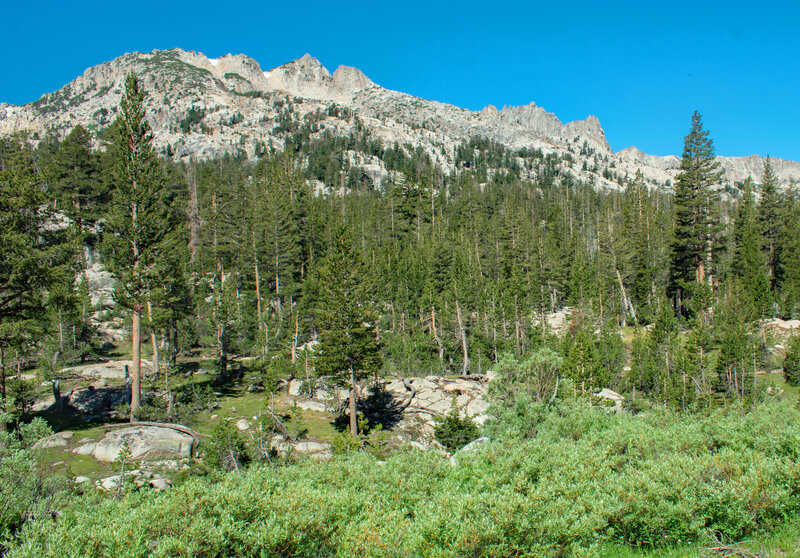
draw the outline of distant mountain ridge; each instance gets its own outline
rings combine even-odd
[[[599,121],[595,116],[564,124],[555,115],[534,104],[500,109],[490,106],[476,112],[386,89],[376,84],[356,68],[341,66],[332,74],[310,54],[265,72],[254,59],[240,54],[211,59],[200,53],[174,49],[149,53],[130,53],[90,68],[72,82],[34,102],[19,106],[0,103],[0,135],[25,130],[35,138],[50,133],[62,136],[79,123],[92,130],[100,130],[114,120],[128,71],[137,72],[147,94],[147,116],[153,129],[156,147],[171,157],[208,158],[228,152],[254,157],[268,148],[282,149],[287,138],[282,123],[300,121],[315,112],[318,131],[344,135],[363,128],[386,145],[422,147],[445,172],[455,171],[455,150],[463,141],[478,135],[516,150],[524,148],[558,154],[561,170],[600,187],[617,188],[619,182],[640,170],[652,186],[670,186],[678,172],[679,158],[648,155],[633,147],[615,153],[609,145]],[[720,157],[726,186],[732,186],[750,176],[758,183],[765,160],[759,155],[747,157]],[[772,158],[773,168],[783,186],[800,179],[800,163]],[[352,153],[353,162],[364,167],[376,183],[388,173],[380,161],[365,154]],[[331,107],[344,109],[358,118],[344,117]]]

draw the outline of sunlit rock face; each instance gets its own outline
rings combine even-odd
[[[376,84],[356,68],[340,66],[333,74],[309,54],[280,66],[266,70],[246,55],[228,55],[213,59],[199,53],[174,49],[149,53],[130,53],[89,69],[61,89],[25,106],[0,104],[0,135],[25,130],[33,140],[52,133],[62,137],[78,123],[96,132],[109,125],[116,116],[127,73],[136,72],[147,94],[147,115],[158,151],[169,157],[203,159],[229,152],[255,158],[271,148],[282,149],[294,123],[314,121],[313,136],[328,133],[343,135],[365,130],[370,136],[381,140],[384,146],[419,146],[446,172],[458,171],[454,149],[468,137],[483,136],[516,151],[523,148],[557,155],[557,165],[563,173],[603,188],[616,188],[640,171],[650,187],[671,187],[679,170],[679,158],[648,155],[632,147],[613,153],[597,117],[566,123],[536,104],[472,111],[386,89]],[[747,157],[719,157],[723,172],[723,187],[734,187],[751,175],[758,183],[765,160],[759,155]],[[355,164],[363,165],[377,187],[388,173],[382,163],[368,154],[355,152],[348,155]],[[773,158],[774,169],[783,187],[800,180],[800,163]]]

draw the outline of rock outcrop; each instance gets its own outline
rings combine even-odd
[[[200,53],[174,49],[147,53],[130,53],[89,69],[63,88],[27,105],[16,106],[0,103],[0,135],[26,129],[36,139],[53,132],[63,137],[77,123],[98,131],[114,121],[124,86],[125,76],[132,71],[138,74],[147,93],[147,117],[153,129],[156,147],[163,153],[178,159],[189,157],[200,159],[227,153],[242,153],[252,157],[272,147],[281,149],[287,136],[285,123],[303,121],[308,115],[315,115],[315,134],[331,133],[342,135],[364,129],[387,145],[420,147],[446,172],[457,171],[454,149],[470,136],[485,137],[515,150],[525,148],[555,154],[561,171],[602,188],[617,188],[624,177],[632,178],[638,169],[653,187],[670,187],[678,173],[677,158],[647,155],[632,147],[614,154],[596,117],[565,123],[534,103],[500,110],[491,106],[476,112],[382,88],[356,68],[341,66],[332,74],[310,54],[265,72],[255,60],[240,54],[211,59]],[[748,157],[720,157],[726,186],[733,186],[751,175],[758,183],[763,167],[763,158],[756,155]],[[800,178],[800,163],[773,158],[775,173],[783,185]],[[379,162],[368,172],[377,186],[388,171]]]
[[[92,456],[99,461],[112,462],[119,458],[120,452],[126,443],[130,451],[129,459],[135,461],[141,460],[178,459],[191,457],[196,441],[191,435],[169,427],[151,426],[135,426],[109,432],[104,438],[94,444],[90,444]],[[78,453],[88,453],[89,448],[85,446],[80,446]]]

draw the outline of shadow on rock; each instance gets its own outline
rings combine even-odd
[[[390,430],[402,420],[402,413],[405,406],[403,402],[395,399],[391,393],[387,391],[384,385],[379,382],[370,387],[368,396],[358,401],[357,408],[357,414],[367,419],[368,430],[372,430],[380,424],[384,430]],[[338,430],[343,431],[349,428],[348,401],[343,401],[339,412],[334,420],[334,425]]]

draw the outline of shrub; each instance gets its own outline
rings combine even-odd
[[[214,429],[211,444],[205,455],[205,462],[212,467],[226,472],[239,471],[250,461],[246,443],[233,421],[221,419],[219,424]]]
[[[472,420],[466,416],[462,418],[456,405],[454,397],[453,404],[449,413],[443,419],[439,420],[434,432],[435,439],[444,446],[451,452],[459,450],[470,442],[478,438],[479,434],[478,428]]]
[[[569,556],[591,554],[599,543],[661,549],[677,544],[690,544],[711,532],[724,541],[739,540],[771,529],[800,511],[799,427],[800,411],[788,402],[772,401],[751,410],[737,405],[700,417],[654,408],[636,416],[625,413],[609,414],[578,399],[540,411],[535,440],[508,439],[492,444],[491,450],[467,454],[455,466],[434,452],[398,453],[379,465],[375,457],[359,451],[320,464],[305,460],[291,467],[252,467],[240,475],[226,475],[218,482],[196,477],[164,494],[130,494],[120,500],[84,497],[65,510],[58,522],[29,522],[9,557],[60,555],[66,558],[82,556],[377,556],[453,557],[458,556]]]
[[[797,386],[800,385],[800,334],[792,338],[788,346],[786,357],[783,364],[784,375],[787,383],[793,386]]]
[[[2,409],[4,401],[0,400],[0,555],[3,555],[4,544],[29,520],[42,517],[50,518],[55,511],[68,495],[66,479],[59,476],[48,476],[36,466],[39,451],[34,445],[36,441],[53,433],[43,420],[38,417],[29,423],[20,423],[13,429],[10,424],[12,417]]]

